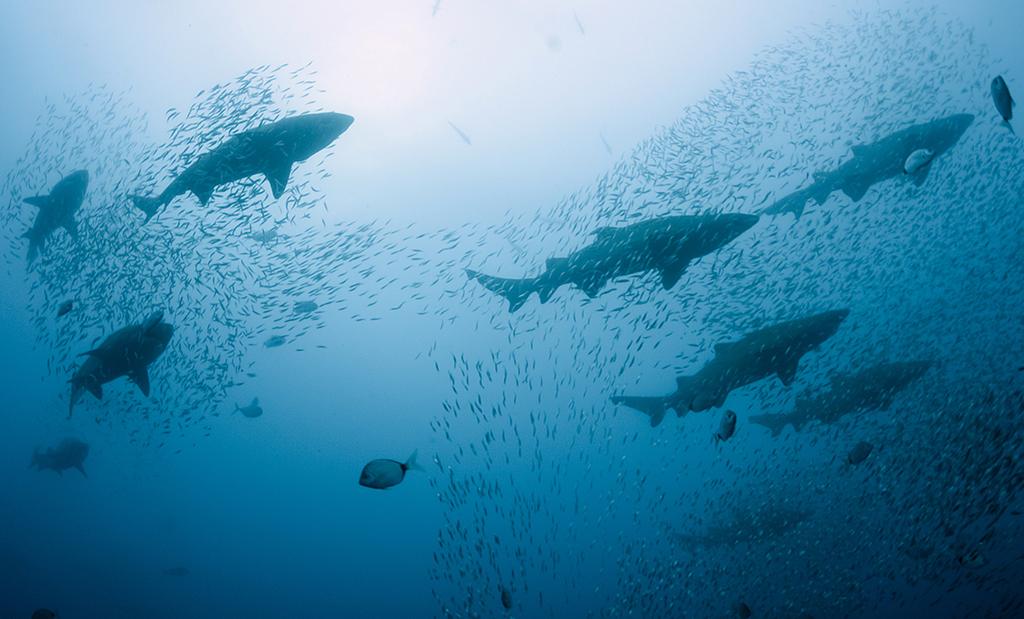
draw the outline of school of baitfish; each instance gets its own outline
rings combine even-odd
[[[794,35],[790,44],[767,50],[589,186],[555,205],[502,223],[426,231],[380,222],[326,224],[327,199],[318,187],[341,162],[332,149],[355,119],[318,106],[314,69],[263,66],[199,93],[188,110],[168,110],[169,138],[156,146],[145,141],[147,119],[123,96],[101,87],[49,104],[40,116],[30,149],[7,176],[2,190],[20,204],[6,212],[7,269],[23,268],[27,256],[38,339],[50,352],[49,374],[69,379],[68,411],[126,429],[133,445],[159,448],[176,438],[210,433],[233,388],[254,377],[246,352],[253,346],[297,348],[328,320],[386,320],[389,314],[416,314],[437,325],[437,339],[422,358],[451,388],[428,427],[441,441],[425,475],[445,510],[431,574],[440,617],[605,617],[739,616],[818,617],[945,613],[937,616],[1010,616],[1024,611],[1019,581],[1022,408],[1019,386],[1024,172],[1020,140],[1000,125],[1013,119],[1011,90],[967,28],[932,14],[885,13]],[[84,471],[88,444],[55,436],[56,447],[35,449],[31,464],[40,469]],[[370,461],[357,481],[372,490],[393,487],[418,467],[413,459]],[[264,413],[255,399],[233,410],[255,419]],[[662,425],[667,410],[684,418]]]

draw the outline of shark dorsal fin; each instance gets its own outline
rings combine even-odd
[[[860,156],[866,154],[868,146],[861,144],[851,146],[851,150],[854,156]]]
[[[281,198],[287,186],[289,179],[292,166],[292,161],[282,158],[264,170],[264,174],[270,185],[272,194],[275,199]]]
[[[49,195],[41,195],[25,198],[23,201],[28,204],[41,208],[50,205],[51,200]]]
[[[150,392],[150,385],[148,373],[146,366],[139,366],[133,370],[129,375],[129,379],[138,386],[140,390],[145,397],[148,397]]]

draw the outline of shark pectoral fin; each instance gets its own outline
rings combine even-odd
[[[798,361],[786,365],[785,367],[779,369],[777,373],[779,379],[784,386],[790,386],[795,380],[798,367]]]
[[[274,199],[280,199],[286,189],[289,179],[292,166],[292,161],[284,159],[275,163],[264,171],[265,176],[270,185]]]
[[[80,471],[83,477],[88,478],[88,476],[85,470],[84,471],[84,466],[80,463],[75,465],[75,468]]]
[[[860,179],[850,179],[840,188],[852,201],[856,202],[862,199],[870,187],[870,183]]]
[[[137,385],[144,396],[148,397],[150,393],[150,385],[148,371],[145,366],[140,366],[131,372],[129,375],[130,380]]]
[[[668,408],[666,398],[654,396],[612,396],[610,401],[614,404],[620,404],[634,409],[650,417],[650,426],[657,427],[663,420]]]
[[[102,400],[103,396],[103,392],[102,387],[99,383],[91,383],[86,385],[86,389],[98,400]]]
[[[211,198],[214,187],[192,187],[190,189],[200,202],[202,206],[206,206]]]
[[[593,299],[599,294],[604,285],[604,281],[585,281],[583,282],[577,282],[577,287],[585,293],[587,297]]]
[[[917,171],[912,175],[913,180],[915,187],[920,187],[926,180],[932,166],[930,161],[929,163],[923,166]]]
[[[679,262],[665,267],[660,270],[662,287],[666,290],[673,288],[678,281],[688,265],[686,262]]]
[[[770,414],[766,415],[755,415],[750,417],[749,422],[761,425],[769,429],[772,437],[777,437],[788,423],[788,416],[779,414]]]
[[[25,198],[23,202],[37,207],[42,208],[50,204],[51,200],[49,195],[39,195],[41,196],[36,196]]]

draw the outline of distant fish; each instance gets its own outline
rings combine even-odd
[[[468,135],[450,121],[448,121],[449,126],[453,129],[464,142],[464,143],[468,145],[473,145]]]
[[[734,611],[735,615],[741,619],[748,619],[752,616],[752,612],[749,606],[745,602],[739,601],[734,607]]]
[[[312,301],[302,301],[294,303],[293,309],[294,313],[299,314],[306,314],[314,312],[319,308],[318,304]]]
[[[904,165],[904,174],[911,175],[916,173],[920,170],[929,165],[933,159],[935,154],[931,149],[919,149],[912,152],[908,157]]]
[[[574,10],[573,14],[574,20],[581,35],[586,35],[585,30],[576,12]]]
[[[416,462],[417,452],[413,453],[405,463],[387,459],[380,459],[374,460],[365,465],[360,475],[359,484],[365,487],[376,489],[386,489],[397,485],[403,481],[407,470],[424,471]]]
[[[34,611],[31,616],[31,619],[57,619],[59,616],[53,611],[45,608],[41,608]]]
[[[439,10],[441,4],[441,0],[435,0],[432,10],[431,17],[435,17],[437,14]]]
[[[849,465],[855,466],[865,461],[873,450],[873,445],[864,441],[861,441],[855,445],[847,455],[846,460]]]
[[[723,442],[729,439],[735,434],[737,419],[735,412],[731,410],[726,410],[722,416],[720,423],[719,429],[714,435],[715,442]]]
[[[59,318],[64,316],[72,311],[74,305],[72,300],[67,300],[60,305],[57,311],[57,317]]]
[[[501,603],[504,609],[509,610],[512,608],[513,604],[511,594],[503,585],[500,589],[500,597]]]
[[[278,335],[268,338],[264,343],[265,348],[273,348],[278,347],[286,343],[287,340],[284,336]]]
[[[986,561],[983,555],[977,549],[973,549],[957,556],[956,559],[961,566],[971,569],[979,568],[985,565]]]
[[[61,475],[64,471],[75,467],[84,477],[88,477],[84,468],[84,462],[89,453],[89,445],[79,439],[69,438],[60,442],[56,447],[43,450],[35,448],[29,467],[40,471],[45,470],[52,470]]]
[[[613,155],[613,150],[603,134],[604,133],[600,133],[599,135],[602,143],[606,151],[609,155]]]
[[[259,417],[263,414],[263,410],[260,405],[258,398],[253,398],[250,404],[244,407],[240,407],[236,403],[235,407],[235,411],[240,413],[247,418],[255,418]]]
[[[1003,124],[1013,133],[1013,127],[1009,124],[1013,116],[1013,109],[1015,106],[1015,102],[1003,77],[1001,75],[995,77],[991,83],[991,95],[996,108],[1003,120]]]

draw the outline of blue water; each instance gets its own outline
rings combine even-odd
[[[444,0],[376,6],[180,2],[164,6],[31,4],[0,7],[0,80],[6,84],[0,138],[2,260],[0,308],[4,405],[0,420],[0,617],[22,618],[45,607],[64,619],[219,617],[742,617],[745,604],[755,617],[1024,617],[1021,438],[1024,143],[1002,123],[989,91],[996,74],[1024,94],[1024,57],[1017,32],[1024,10],[1013,3],[788,3],[724,8],[713,3],[471,5]],[[578,287],[562,286],[544,304],[534,293],[519,310],[466,275],[466,269],[512,278],[537,276],[547,263],[596,241],[595,230],[677,215],[758,214],[887,135],[952,114],[975,116],[963,136],[933,160],[921,183],[901,173],[873,184],[856,200],[839,188],[801,215],[766,215],[736,239],[692,262],[671,290],[651,271],[611,279],[592,299]],[[791,386],[773,375],[730,391],[724,405],[651,424],[642,413],[610,402],[614,394],[664,396],[716,356],[716,345],[783,321],[840,308],[851,310],[836,333],[802,357]],[[288,116],[322,111],[351,114],[356,121],[328,147],[294,166],[285,194],[275,200],[262,174],[220,186],[205,207],[191,193],[177,197],[147,224],[127,196],[158,194],[177,174],[231,136]],[[750,417],[791,411],[846,376],[884,362],[930,360],[929,371],[880,405],[774,436]],[[123,377],[103,385],[102,401],[85,392],[69,419],[70,378],[105,337],[158,311],[175,330],[167,350],[149,366],[150,396]],[[74,237],[59,229],[30,264],[25,234],[37,210],[24,202],[79,168],[90,174]],[[387,491],[359,485],[364,464],[381,458],[403,463],[415,451],[421,468]],[[69,437],[89,444],[83,470],[35,470],[32,457]],[[725,409],[738,415],[735,436],[715,442]],[[874,447],[863,463],[849,464],[847,454],[861,440]],[[264,413],[251,419],[238,412],[255,397]]]

